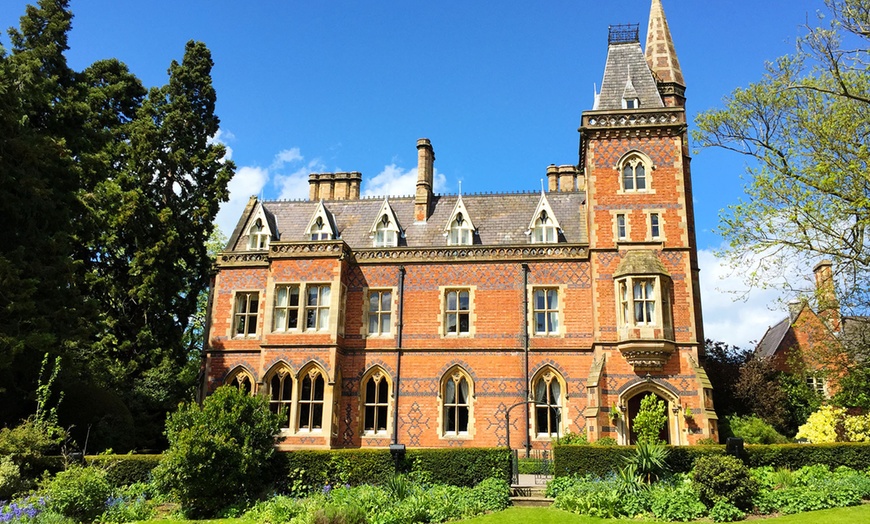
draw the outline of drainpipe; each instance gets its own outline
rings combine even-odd
[[[530,400],[529,391],[529,329],[528,314],[529,310],[528,297],[528,284],[529,268],[528,264],[523,263],[521,266],[523,274],[523,315],[522,322],[524,357],[524,385],[523,390],[526,401]],[[526,457],[530,457],[531,443],[531,438],[529,426],[530,416],[529,403],[527,401],[524,406],[525,425],[526,429],[525,443]]]
[[[397,334],[396,339],[397,349],[396,372],[396,382],[394,392],[394,400],[393,435],[392,444],[398,444],[399,399],[401,368],[402,342],[403,318],[403,302],[404,288],[405,270],[404,266],[399,266],[397,318]]]

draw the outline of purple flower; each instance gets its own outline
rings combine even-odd
[[[323,493],[324,495],[328,495],[332,490],[332,486],[330,484],[326,484],[323,488]]]

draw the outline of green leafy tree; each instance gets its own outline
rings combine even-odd
[[[653,444],[660,442],[660,435],[667,423],[667,416],[665,402],[655,395],[649,393],[641,399],[639,411],[632,422],[632,428],[637,435],[637,442]]]
[[[249,396],[232,387],[224,386],[205,399],[202,406],[192,403],[184,403],[167,419],[166,434],[170,444],[161,462],[152,474],[161,489],[177,498],[188,516],[200,518],[213,516],[222,509],[257,496],[267,483],[267,469],[274,450],[274,438],[280,427],[281,416],[270,412],[267,398],[260,396]]]
[[[734,91],[725,101],[724,107],[703,112],[697,119],[696,143],[703,147],[718,147],[744,155],[749,160],[746,198],[722,212],[720,231],[728,245],[723,254],[746,277],[749,287],[766,287],[780,282],[788,290],[813,294],[792,277],[796,267],[807,268],[820,259],[831,259],[836,275],[837,305],[824,292],[816,297],[819,311],[832,306],[863,315],[870,311],[870,187],[866,174],[870,160],[870,7],[864,0],[824,0],[828,12],[820,13],[817,25],[807,25],[794,53],[769,63],[765,75],[757,82]],[[836,357],[825,366],[846,383],[845,393],[838,398],[844,403],[868,406],[866,366],[870,358],[870,345],[846,343],[847,358]]]
[[[800,376],[776,370],[769,359],[752,359],[740,368],[740,375],[735,387],[736,396],[745,404],[750,414],[756,415],[769,424],[778,432],[786,436],[794,436],[798,428],[819,405],[821,400],[819,394],[809,388]]]
[[[730,415],[743,415],[748,414],[746,404],[739,399],[736,395],[735,387],[740,377],[740,369],[752,356],[752,350],[746,350],[720,342],[706,340],[705,358],[703,366],[710,380],[713,390],[714,407],[721,420]]]

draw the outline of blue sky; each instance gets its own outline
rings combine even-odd
[[[548,165],[577,163],[579,113],[592,107],[593,85],[600,85],[606,53],[608,24],[640,23],[643,42],[651,0],[586,2],[565,0],[480,2],[447,0],[433,2],[389,1],[325,1],[152,0],[146,3],[111,0],[72,0],[73,24],[67,61],[78,70],[101,58],[115,57],[126,63],[146,86],[163,85],[171,59],[181,60],[186,40],[203,40],[212,51],[221,130],[219,139],[229,147],[239,170],[231,186],[231,202],[224,206],[217,222],[229,234],[248,196],[255,194],[267,198],[306,198],[309,172],[361,171],[364,191],[370,194],[412,194],[418,137],[430,137],[436,153],[437,191],[456,194],[461,180],[463,193],[538,190]],[[726,94],[761,77],[765,62],[792,51],[802,24],[816,22],[816,12],[824,7],[821,0],[663,0],[664,7],[687,84],[687,108],[691,120],[699,112],[719,105]],[[692,165],[698,238],[701,259],[706,336],[745,347],[784,315],[773,291],[752,291],[748,301],[734,303],[727,290],[741,289],[739,277],[719,279],[728,273],[711,253],[722,243],[715,231],[720,210],[738,201],[742,193],[745,160],[734,154],[706,149],[695,154]],[[0,5],[0,26],[17,26],[27,0],[4,0]]]

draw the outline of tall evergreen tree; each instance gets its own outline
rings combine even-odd
[[[41,0],[37,7],[28,7],[18,30],[10,30],[12,49],[9,56],[0,50],[0,199],[0,217],[10,237],[0,248],[0,388],[0,422],[13,423],[28,412],[27,396],[33,396],[40,358],[45,353],[60,354],[69,362],[58,382],[68,393],[60,410],[61,421],[76,426],[82,441],[92,425],[99,442],[100,431],[115,426],[115,437],[136,435],[132,441],[103,436],[102,444],[118,448],[152,446],[160,439],[164,416],[190,389],[193,374],[181,372],[189,362],[193,337],[184,336],[197,310],[197,300],[208,284],[210,260],[206,247],[220,202],[228,198],[227,186],[235,166],[224,158],[225,148],[210,139],[218,132],[210,53],[203,43],[188,42],[182,62],[171,62],[168,85],[146,91],[139,80],[118,60],[100,60],[78,74],[68,67],[64,56],[72,17],[67,0]]]
[[[79,125],[81,116],[75,110],[75,74],[66,64],[67,35],[72,17],[64,0],[55,0],[28,7],[18,29],[10,29],[11,54],[0,51],[0,202],[0,221],[4,228],[4,239],[0,246],[0,410],[0,420],[13,421],[27,414],[35,404],[34,392],[43,354],[59,355],[76,346],[85,334],[87,312],[79,287],[81,266],[73,255],[77,235],[76,224],[82,212],[76,197],[80,179],[68,139]]]

